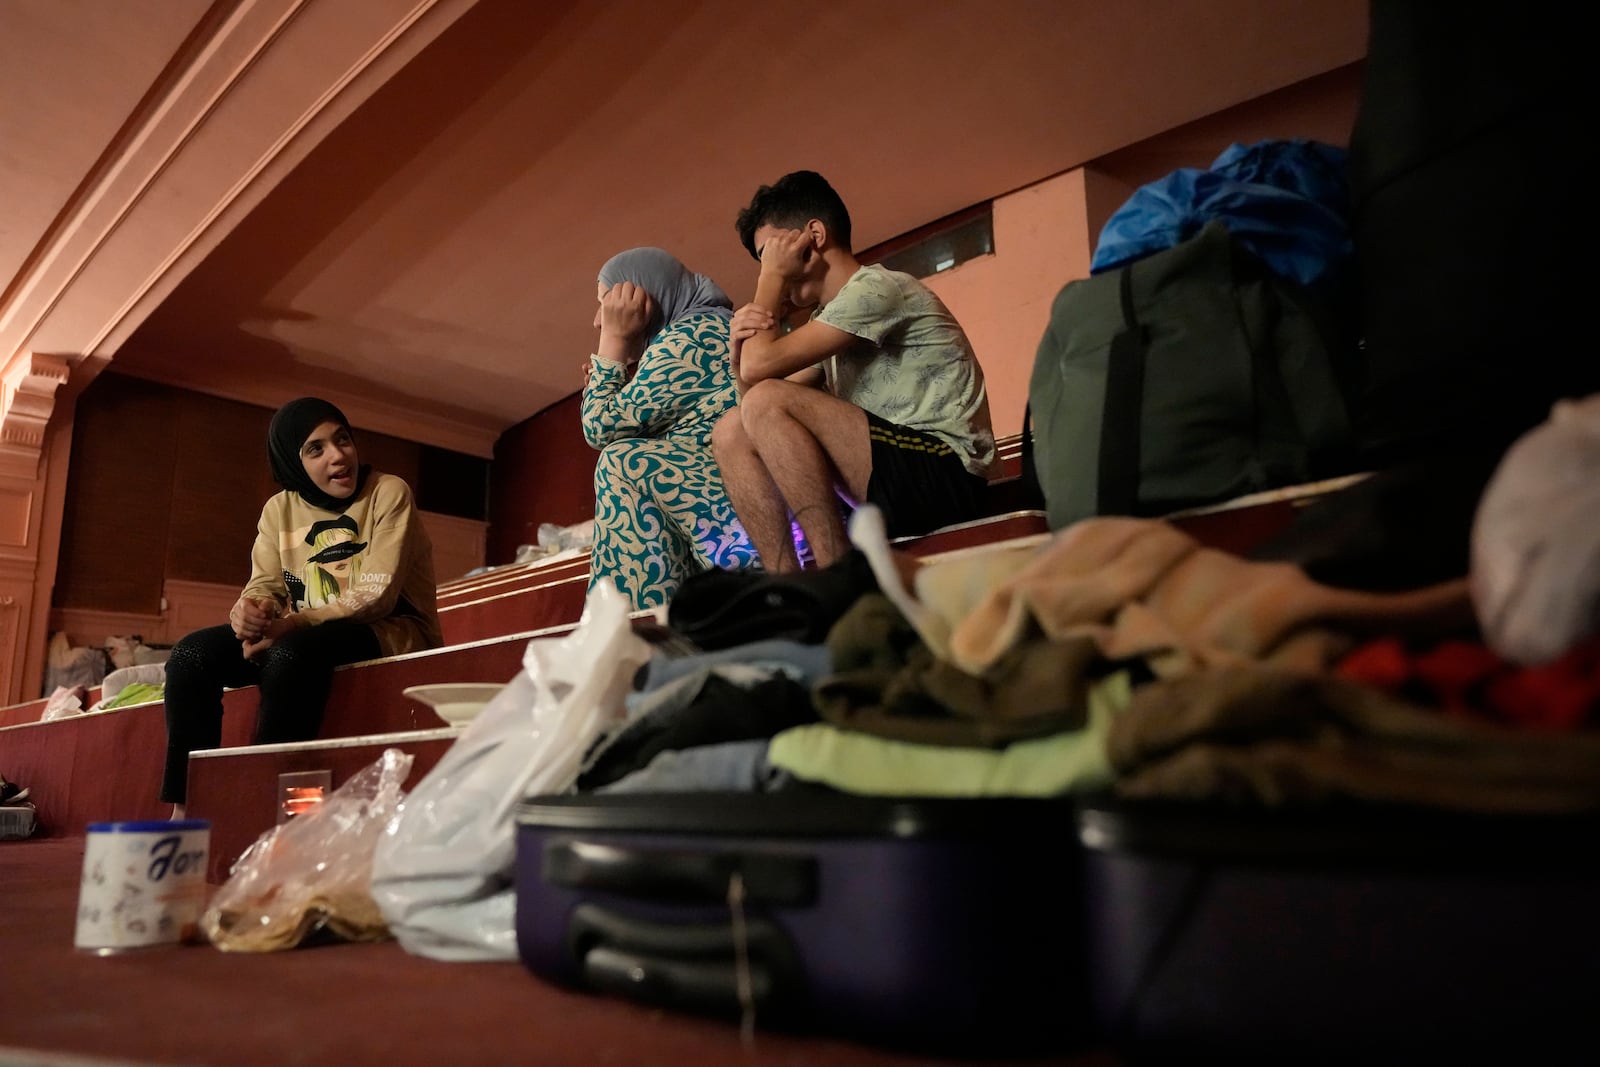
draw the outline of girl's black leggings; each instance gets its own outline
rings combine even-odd
[[[383,652],[372,629],[364,623],[335,620],[291,632],[251,660],[244,659],[241,643],[228,625],[205,628],[180,639],[166,664],[163,695],[167,730],[167,752],[160,800],[182,804],[186,798],[188,758],[192,751],[221,746],[223,689],[257,685],[261,691],[253,744],[312,740],[319,728],[336,666],[379,657]]]

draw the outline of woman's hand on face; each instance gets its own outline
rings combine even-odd
[[[266,631],[268,627],[278,616],[278,605],[275,600],[240,597],[230,611],[230,623],[236,638],[242,641],[258,640]]]
[[[626,342],[636,349],[632,343],[640,340],[647,329],[655,310],[654,300],[647,291],[631,282],[624,281],[613,285],[602,297],[600,314],[602,335],[608,334]]]
[[[733,315],[730,321],[730,331],[734,342],[741,342],[762,331],[778,328],[778,319],[771,311],[761,305],[751,302],[738,309]]]

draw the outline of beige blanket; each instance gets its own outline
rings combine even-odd
[[[900,581],[901,565],[883,560],[883,550],[867,551],[880,584],[911,621],[934,654],[977,676],[1040,632],[1054,642],[1089,636],[1107,659],[1145,658],[1161,676],[1176,676],[1196,669],[1253,662],[1307,671],[1323,671],[1368,634],[1446,634],[1471,625],[1475,619],[1465,579],[1404,593],[1370,593],[1334,589],[1314,582],[1292,564],[1255,562],[1203,546],[1168,522],[1099,517],[1074,524],[1047,541],[969,553],[925,564],[912,573],[913,594]]]

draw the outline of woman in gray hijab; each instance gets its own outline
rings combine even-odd
[[[708,568],[737,569],[753,565],[757,557],[730,504],[709,444],[712,426],[738,400],[730,366],[731,301],[713,280],[693,272],[660,248],[634,248],[612,257],[599,271],[596,325],[600,332],[583,391],[581,417],[586,441],[600,451],[595,473],[595,531],[590,586],[610,581],[628,597],[636,610],[666,605],[686,576]]]

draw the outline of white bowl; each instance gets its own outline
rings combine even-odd
[[[504,688],[505,683],[440,683],[412,686],[403,690],[403,695],[428,705],[447,725],[458,726],[470,722],[494,696]]]

